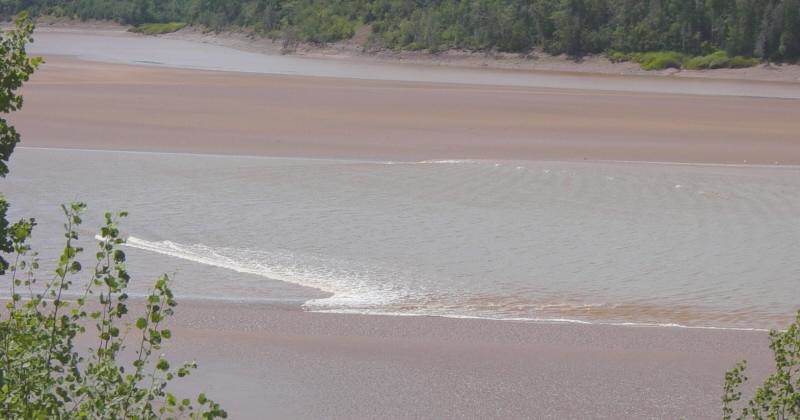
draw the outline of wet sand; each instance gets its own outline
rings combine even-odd
[[[800,164],[800,100],[769,98],[689,95],[383,81],[218,72],[101,63],[51,56],[25,89],[25,108],[11,118],[24,135],[24,146],[285,156],[404,160],[474,158],[489,159],[622,160],[723,163]]]
[[[753,382],[761,380],[770,364],[766,333],[756,332],[563,324],[557,325],[460,319],[323,314],[276,309],[265,305],[191,302],[180,305],[173,329],[175,338],[168,351],[174,360],[197,358],[201,368],[180,386],[180,391],[202,389],[223,403],[234,418],[660,418],[719,418],[721,388],[725,371],[743,357],[749,360]]]

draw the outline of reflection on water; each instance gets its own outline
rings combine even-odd
[[[47,255],[56,254],[55,232],[60,226],[56,204],[78,198],[91,204],[90,221],[98,222],[101,210],[126,208],[133,214],[124,226],[131,236],[132,272],[145,276],[176,270],[178,296],[294,302],[303,301],[309,310],[489,317],[505,319],[565,319],[586,321],[768,328],[785,325],[800,305],[800,168],[577,162],[516,162],[452,161],[409,163],[340,161],[166,154],[20,149],[13,159],[11,176],[2,183],[15,216],[32,215],[41,221],[35,244]],[[135,283],[134,290],[143,291],[147,283]],[[84,237],[94,236],[87,225]]]

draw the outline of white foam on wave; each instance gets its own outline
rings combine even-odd
[[[382,165],[434,165],[473,164],[488,163],[494,161],[475,159],[430,159],[432,160],[410,161],[376,161],[371,163]],[[495,166],[499,166],[499,163],[495,163]]]
[[[390,304],[399,300],[408,295],[406,290],[385,282],[381,284],[370,279],[385,277],[380,268],[309,256],[299,256],[293,253],[280,251],[270,252],[257,250],[223,247],[212,247],[202,244],[182,244],[170,241],[150,241],[131,236],[127,240],[126,245],[130,247],[242,273],[260,276],[297,285],[321,290],[333,294],[326,298],[309,300],[304,305],[311,308],[363,308]]]
[[[478,160],[466,159],[443,159],[441,160],[426,160],[415,162],[417,164],[451,164],[472,163],[477,163],[482,162]]]
[[[753,331],[769,331],[761,328],[733,327],[701,325],[689,325],[667,322],[620,322],[551,317],[508,316],[498,313],[497,316],[465,313],[449,310],[444,311],[434,308],[396,311],[397,305],[415,297],[408,289],[396,285],[397,281],[383,281],[388,278],[396,280],[399,273],[392,273],[377,267],[368,267],[361,264],[311,256],[304,256],[282,251],[267,252],[262,250],[222,247],[215,248],[202,244],[182,244],[167,240],[161,241],[150,241],[131,236],[126,241],[126,246],[193,262],[316,289],[331,293],[331,297],[308,300],[302,305],[313,312],[417,317],[429,316],[450,318],[521,322],[616,326],[625,327],[657,327],[712,330]],[[565,305],[542,305],[541,309]],[[601,304],[587,304],[581,306],[598,306]],[[226,300],[223,296],[214,300]]]
[[[496,317],[447,313],[405,312],[359,309],[343,309],[321,309],[314,312],[331,313],[394,316],[419,317],[438,317],[456,319],[467,319],[491,321],[518,322],[528,322],[533,323],[556,324],[596,325],[605,326],[649,328],[672,328],[706,330],[733,331],[758,332],[769,332],[769,329],[744,327],[729,327],[698,325],[687,325],[675,323],[626,322],[616,322],[590,321],[578,319],[566,318],[513,317]]]

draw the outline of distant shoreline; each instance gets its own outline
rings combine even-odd
[[[792,82],[800,84],[800,64],[760,64],[755,67],[740,69],[686,70],[669,69],[656,71],[642,70],[638,64],[630,62],[612,62],[603,55],[588,55],[577,61],[564,55],[554,56],[539,50],[525,54],[492,52],[488,53],[459,50],[450,50],[439,53],[382,50],[375,52],[364,52],[362,45],[366,35],[357,34],[353,39],[323,45],[301,44],[287,56],[319,58],[367,63],[413,64],[456,68],[570,73],[594,75],[641,76],[693,79]],[[264,37],[255,37],[243,31],[209,32],[197,27],[190,26],[176,32],[157,36],[163,38],[190,41],[226,47],[248,52],[273,55],[283,55],[281,42]],[[113,22],[101,21],[80,21],[50,18],[40,20],[37,31],[82,31],[127,34],[130,27]]]

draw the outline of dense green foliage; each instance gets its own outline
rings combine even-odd
[[[757,60],[741,56],[731,57],[723,51],[718,51],[711,54],[704,56],[695,57],[684,63],[685,68],[693,70],[728,68],[744,68],[753,66],[757,64]]]
[[[753,397],[737,412],[735,406],[741,402],[742,394],[739,388],[747,379],[744,375],[746,368],[746,362],[740,363],[725,375],[723,402],[723,419],[728,420],[735,419],[772,419],[779,420],[800,419],[800,311],[798,311],[796,321],[785,331],[770,331],[770,348],[774,353],[775,371],[766,378],[761,386],[756,389]]]
[[[35,70],[42,60],[28,57],[25,50],[25,45],[31,41],[33,25],[23,16],[16,20],[17,29],[6,33],[0,40],[0,114],[7,114],[21,108],[23,104],[23,97],[16,92]],[[11,126],[5,118],[0,117],[0,177],[5,177],[8,172],[7,163],[16,145],[20,140],[20,136],[13,126]],[[12,244],[6,232],[9,226],[6,216],[8,205],[4,197],[0,193],[0,275],[2,275],[8,267],[8,263],[1,254],[13,251]]]
[[[640,64],[643,69],[650,70],[660,70],[669,68],[697,70],[728,68],[743,68],[755,66],[759,61],[755,58],[739,56],[731,57],[724,51],[716,51],[707,55],[694,57],[674,51],[659,51],[639,53],[626,53],[618,51],[609,51],[606,56],[613,62],[632,61]]]
[[[171,338],[171,331],[163,325],[173,313],[176,303],[166,275],[158,279],[143,304],[143,314],[138,317],[129,314],[127,288],[130,280],[125,254],[119,247],[123,242],[117,222],[127,214],[107,214],[99,233],[93,268],[83,283],[74,283],[74,278],[84,270],[79,258],[83,251],[78,233],[86,205],[77,203],[62,207],[66,219],[63,250],[55,265],[55,273],[43,282],[39,282],[39,260],[29,243],[36,221],[32,219],[22,219],[12,224],[7,221],[8,202],[0,196],[0,255],[5,256],[0,277],[9,288],[8,302],[0,313],[0,419],[119,418],[148,419],[184,417],[210,419],[228,416],[220,406],[202,394],[193,399],[178,400],[170,391],[169,384],[176,378],[185,377],[197,365],[193,362],[174,367],[160,353],[163,343]],[[23,98],[16,92],[41,61],[27,57],[24,46],[31,41],[32,25],[24,16],[16,21],[16,28],[3,33],[0,44],[0,109],[4,114],[19,109]],[[19,138],[18,133],[2,119],[0,175],[8,173],[6,162]],[[128,353],[134,360],[128,364],[122,362],[128,335],[134,342]],[[77,294],[69,295],[74,285],[82,288]]]
[[[125,214],[106,214],[95,256],[95,267],[79,296],[68,301],[66,295],[74,284],[72,278],[82,271],[78,231],[86,205],[75,203],[63,207],[65,218],[65,244],[54,276],[40,287],[37,283],[38,257],[27,244],[36,221],[24,219],[13,225],[10,231],[14,250],[9,276],[11,300],[6,306],[7,311],[0,319],[0,412],[3,418],[128,418],[145,419],[186,417],[208,419],[226,417],[226,412],[202,393],[193,399],[178,400],[167,388],[172,379],[185,377],[197,365],[190,361],[174,368],[159,352],[172,333],[163,324],[173,313],[176,303],[165,275],[158,279],[145,301],[143,314],[130,326],[126,290],[130,279],[125,263],[125,253],[118,247],[123,243],[117,223]],[[125,339],[128,335],[134,338],[134,357],[130,364],[122,363],[120,355],[126,350]],[[85,351],[77,348],[76,343],[88,341],[92,347]]]
[[[673,51],[660,51],[656,52],[636,53],[631,55],[633,61],[635,61],[640,64],[643,69],[648,70],[657,70],[669,68],[674,68],[678,69],[682,67],[686,59],[686,55]]]
[[[731,57],[742,56],[773,60],[795,60],[800,58],[800,0],[326,0],[0,0],[0,13],[8,17],[22,10],[87,19],[111,19],[130,24],[177,22],[188,22],[213,29],[244,28],[278,38],[296,38],[302,41],[327,42],[350,38],[360,25],[367,24],[372,28],[371,47],[382,48],[439,50],[453,48],[521,52],[540,47],[550,52],[577,55],[612,50],[626,52],[653,51],[673,51],[693,56],[710,54],[717,50],[725,51]]]
[[[129,30],[130,32],[141,33],[147,35],[154,35],[165,34],[175,32],[187,26],[187,23],[173,22],[167,23],[146,23],[137,25],[133,27]]]

